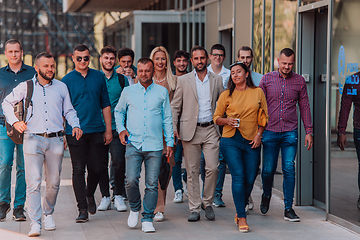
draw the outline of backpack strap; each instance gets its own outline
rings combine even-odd
[[[27,112],[30,105],[31,104],[32,106],[32,101],[31,101],[33,93],[33,83],[32,79],[26,81],[27,85],[27,95],[25,99],[24,112],[23,118],[24,122],[26,122]]]
[[[118,78],[120,85],[122,89],[123,90],[125,86],[125,79],[124,75],[118,73]]]

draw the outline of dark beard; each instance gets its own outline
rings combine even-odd
[[[102,66],[106,71],[113,71],[114,67],[114,64],[110,69],[105,67],[103,63]]]
[[[54,74],[50,77],[46,76],[46,74],[39,69],[39,75],[43,78],[48,81],[52,81],[54,78],[55,73],[52,73]]]

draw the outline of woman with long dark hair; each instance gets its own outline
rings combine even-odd
[[[236,209],[235,222],[238,226],[240,232],[249,232],[249,227],[246,221],[245,207],[250,196],[260,163],[260,153],[261,137],[268,121],[267,105],[264,93],[260,88],[254,86],[249,70],[243,62],[236,62],[229,67],[231,72],[228,84],[228,88],[219,97],[216,110],[213,119],[215,123],[223,127],[222,137],[220,141],[220,149],[228,165],[232,178],[232,190],[233,198]]]

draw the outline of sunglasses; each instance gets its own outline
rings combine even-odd
[[[90,57],[88,56],[83,56],[85,57],[78,56],[77,58],[76,56],[76,61],[79,62],[81,62],[83,60],[86,62],[90,60]]]
[[[215,54],[210,54],[215,57],[219,56],[220,57],[224,57],[224,54],[219,54],[213,53]]]

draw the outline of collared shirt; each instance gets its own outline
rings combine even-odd
[[[101,69],[101,71],[104,75],[106,81],[107,89],[108,90],[111,107],[112,125],[112,130],[116,130],[116,124],[114,114],[114,110],[118,102],[120,97],[123,90],[119,82],[118,73],[114,70],[110,78],[108,79],[105,75],[105,74]],[[129,86],[129,82],[128,82],[126,77],[124,74],[125,80],[125,87]]]
[[[23,63],[20,69],[17,73],[16,73],[10,69],[9,65],[8,65],[2,68],[0,68],[0,103],[3,102],[4,98],[20,83],[27,80],[32,79],[36,72],[34,68]],[[5,124],[5,120],[2,108],[0,106],[0,124],[3,125]]]
[[[173,133],[172,118],[169,96],[167,89],[159,85],[153,83],[145,89],[139,82],[136,84],[125,88],[122,93],[118,104],[115,109],[115,115],[117,130],[120,133],[125,130],[124,122],[126,117],[126,122],[127,130],[130,135],[128,141],[138,149],[142,148],[142,151],[158,151],[163,149],[163,133],[164,131],[165,141],[168,146],[172,147],[174,143]]]
[[[228,81],[230,76],[230,72],[231,73],[229,69],[228,69],[223,66],[222,67],[222,68],[219,74],[217,74],[221,76],[223,81],[223,86],[225,90],[227,87]],[[207,67],[208,71],[209,71],[215,74],[216,74],[213,70],[211,66],[211,64]]]
[[[35,75],[32,79],[34,86],[32,98],[32,105],[28,108],[26,133],[51,133],[58,132],[63,130],[63,115],[72,127],[80,127],[79,120],[75,111],[71,103],[69,92],[65,84],[57,80],[52,80],[50,83],[43,86],[39,83]],[[13,89],[13,90],[3,101],[2,106],[8,122],[12,125],[19,120],[16,117],[14,113],[14,105],[27,97],[27,83],[23,82]]]
[[[360,85],[359,81],[360,77],[360,72],[358,72],[350,76],[346,79],[345,86],[344,86],[341,100],[341,104],[339,117],[338,124],[338,133],[341,134],[345,134],[346,129],[349,115],[351,108],[352,103],[354,103],[353,124],[354,128],[360,129]]]
[[[212,115],[210,97],[210,87],[209,74],[209,70],[205,76],[203,81],[201,81],[198,77],[197,73],[194,69],[195,79],[196,85],[198,98],[199,108],[198,122],[209,122],[211,121],[213,116]]]
[[[274,71],[266,74],[262,78],[259,86],[263,91],[267,100],[269,117],[269,122],[266,129],[275,132],[281,132],[292,131],[298,127],[297,104],[299,105],[300,112],[306,133],[310,135],[313,131],[309,102],[306,84],[304,78],[296,73],[292,72],[288,78],[284,79],[278,71]]]
[[[251,77],[253,81],[254,85],[258,87],[260,83],[261,79],[263,76],[262,74],[252,71],[251,73]]]
[[[74,107],[77,112],[77,115],[80,120],[80,124],[84,134],[92,133],[105,132],[105,127],[102,115],[101,110],[110,105],[109,95],[107,89],[104,75],[100,71],[89,68],[86,76],[84,78],[80,73],[75,70],[72,71],[62,78],[62,82],[66,84],[69,90],[71,101]],[[67,122],[65,130],[66,134],[71,134],[71,128]]]

